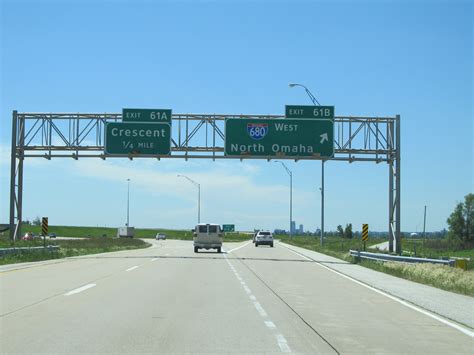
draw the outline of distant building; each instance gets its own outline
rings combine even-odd
[[[295,221],[291,221],[291,234],[295,234],[296,228],[296,223]]]
[[[300,224],[299,227],[299,234],[302,234],[300,235],[304,234],[304,231],[303,224]]]

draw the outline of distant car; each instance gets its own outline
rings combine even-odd
[[[56,238],[56,234],[54,233],[50,233],[49,236],[51,238]]]
[[[257,247],[260,245],[268,245],[272,247],[274,246],[274,242],[272,233],[268,231],[260,231],[256,233],[255,240],[255,247]]]
[[[155,240],[164,240],[166,239],[166,235],[162,233],[157,233],[155,238],[157,239]]]
[[[33,240],[34,236],[34,233],[30,232],[28,232],[20,239],[23,240]]]

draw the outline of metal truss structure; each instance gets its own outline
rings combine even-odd
[[[21,233],[23,177],[23,163],[25,158],[41,158],[49,160],[53,158],[99,158],[104,159],[121,157],[130,159],[143,158],[138,155],[109,155],[104,152],[105,122],[121,122],[122,115],[117,113],[19,113],[13,110],[11,158],[10,215],[10,237],[16,240]],[[389,250],[401,254],[400,233],[400,115],[395,117],[366,117],[336,116],[334,122],[334,156],[328,160],[352,162],[372,162],[389,164]],[[145,156],[149,158],[212,159],[271,159],[251,156],[228,156],[224,155],[225,131],[225,118],[256,119],[284,119],[283,115],[236,115],[214,114],[172,114],[172,125],[171,154],[164,156]],[[278,156],[274,159],[309,160],[322,160],[317,157],[301,157],[297,159],[293,157]]]

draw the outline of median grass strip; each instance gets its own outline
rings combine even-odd
[[[471,296],[474,296],[474,276],[473,263],[474,249],[452,250],[449,249],[449,242],[439,241],[425,241],[423,247],[418,248],[417,256],[434,258],[439,257],[462,256],[471,258],[466,271],[461,269],[443,265],[431,264],[418,264],[361,260],[360,265],[382,272],[423,284],[430,285],[445,290]],[[297,236],[290,238],[287,236],[278,236],[283,242],[310,250],[316,251],[328,255],[350,262],[355,262],[354,258],[349,255],[349,249],[358,249],[362,250],[363,245],[360,239],[347,239],[336,237],[325,238],[323,246],[320,245],[320,239],[316,237]],[[367,243],[367,247],[376,244],[386,241],[385,239],[379,239],[371,238]],[[402,245],[403,249],[410,244],[403,240]]]

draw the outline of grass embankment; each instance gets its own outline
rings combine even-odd
[[[38,251],[19,251],[14,254],[10,254],[0,257],[0,265],[24,262],[28,262],[53,259],[58,259],[66,257],[101,253],[132,249],[145,248],[150,244],[138,239],[101,237],[93,237],[93,238],[73,240],[59,240],[51,239],[46,241],[46,245],[55,245],[59,246],[59,251],[53,251],[44,250]],[[37,238],[33,240],[25,241],[18,241],[13,245],[8,237],[2,236],[0,239],[0,244],[2,248],[17,247],[43,247],[43,240]]]
[[[423,263],[423,264],[396,263],[394,262],[379,262],[366,260],[362,260],[360,264],[369,268],[416,282],[436,287],[441,289],[471,296],[474,296],[474,271],[470,270],[466,271],[461,269],[444,265]]]
[[[425,240],[422,247],[417,247],[417,256],[424,257],[438,258],[445,257],[470,257],[472,261],[468,262],[468,271],[443,265],[429,264],[415,264],[361,260],[360,265],[395,276],[416,282],[433,286],[441,289],[471,296],[474,296],[474,269],[473,271],[474,248],[459,250],[450,245],[449,241],[437,241]],[[362,249],[362,243],[359,239],[345,240],[342,238],[326,238],[323,247],[321,247],[319,238],[311,237],[295,237],[291,239],[286,236],[278,236],[282,241],[286,243],[319,252],[351,262],[355,262],[354,258],[349,255],[349,249]],[[370,238],[366,246],[377,244],[387,240]],[[412,246],[408,240],[402,240],[402,249],[406,251]]]
[[[463,258],[468,258],[472,259],[468,263],[468,269],[474,269],[474,242],[470,245],[463,245],[458,242],[447,239],[403,239],[402,244],[403,254],[413,256],[429,258],[450,258],[454,257]]]

